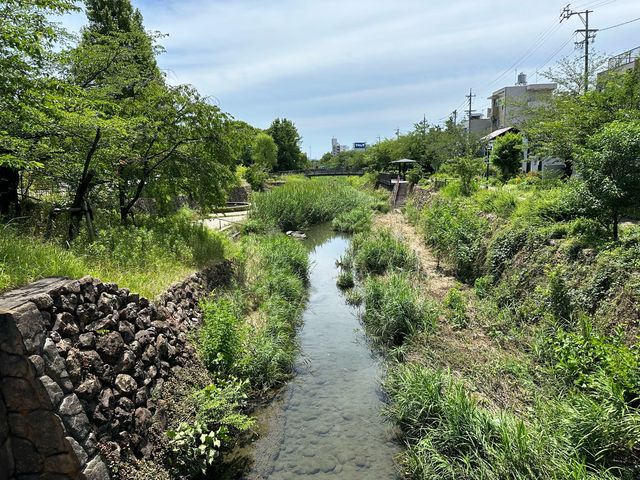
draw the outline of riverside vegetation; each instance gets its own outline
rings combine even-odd
[[[624,223],[618,241],[613,241],[602,223],[585,215],[577,182],[527,175],[501,186],[464,195],[455,180],[432,197],[422,209],[408,203],[405,213],[442,268],[458,281],[441,297],[428,292],[433,272],[425,271],[405,240],[380,226],[355,236],[350,253],[341,265],[362,279],[355,288],[364,303],[362,320],[370,336],[388,353],[391,364],[385,384],[391,401],[386,414],[400,426],[407,449],[398,461],[405,476],[418,479],[434,478],[637,478],[640,442],[640,353],[637,347],[638,226]]]
[[[246,232],[234,246],[232,258],[236,273],[231,285],[214,292],[201,305],[204,315],[203,324],[197,333],[196,340],[203,365],[209,373],[202,385],[182,391],[175,407],[176,411],[188,411],[187,415],[174,414],[167,447],[168,469],[176,475],[190,478],[219,470],[224,460],[223,455],[231,450],[243,436],[250,435],[255,421],[248,415],[253,404],[289,378],[297,350],[296,333],[307,298],[308,254],[305,246],[298,241],[279,232],[277,226],[285,229],[293,225],[300,227],[301,212],[316,212],[311,218],[315,223],[329,221],[342,213],[374,209],[380,205],[381,197],[370,190],[358,190],[350,184],[356,180],[315,179],[309,180],[293,179],[275,190],[254,194],[249,224],[240,228]],[[329,190],[332,194],[330,202],[325,195]],[[312,225],[312,221],[305,221],[304,226]],[[262,233],[248,233],[249,229]]]

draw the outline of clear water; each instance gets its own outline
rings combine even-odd
[[[304,324],[299,334],[300,352],[295,367],[295,376],[261,418],[266,425],[262,437],[253,445],[253,466],[243,478],[278,480],[306,478],[325,479],[397,479],[393,458],[398,451],[392,426],[384,421],[380,414],[384,405],[379,385],[383,372],[383,365],[367,344],[355,309],[347,305],[335,282],[339,271],[334,262],[344,254],[349,242],[348,238],[334,235],[324,227],[312,231],[307,242],[311,248],[310,299],[303,318]]]

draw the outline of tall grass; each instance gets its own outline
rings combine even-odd
[[[200,355],[211,370],[220,374],[235,375],[248,380],[255,389],[266,389],[278,385],[288,377],[296,352],[295,334],[306,299],[306,285],[309,266],[306,248],[299,242],[282,234],[259,236],[250,236],[242,239],[238,284],[234,294],[228,293],[212,297],[203,303],[204,323],[199,333]]]
[[[388,376],[385,387],[393,400],[386,413],[401,426],[409,447],[400,460],[405,476],[416,479],[521,479],[610,479],[615,477],[604,468],[586,464],[582,456],[568,445],[561,432],[546,431],[543,425],[526,423],[505,412],[492,412],[481,407],[460,382],[441,370],[433,370],[416,364],[393,367]]]
[[[107,282],[112,282],[149,297],[157,296],[171,284],[182,279],[190,273],[222,259],[229,252],[230,244],[225,236],[194,223],[184,215],[179,214],[159,220],[148,220],[140,227],[106,226],[100,230],[96,241],[90,243],[84,238],[80,238],[68,250],[53,242],[48,242],[36,237],[29,236],[8,227],[4,228],[0,237],[0,291],[23,285],[39,278],[50,276],[66,276],[74,278],[90,275]]]
[[[252,197],[253,206],[250,214],[251,218],[257,219],[268,224],[276,224],[282,231],[302,229],[312,225],[332,220],[338,215],[352,210],[359,207],[371,206],[375,204],[375,199],[370,195],[351,186],[347,182],[336,179],[325,178],[302,181],[291,181],[268,192],[262,193],[255,193]]]
[[[433,328],[437,320],[438,310],[436,306],[422,297],[420,290],[416,288],[406,274],[398,273],[391,273],[384,277],[367,277],[364,286],[364,300],[365,310],[363,316],[363,322],[369,335],[382,344],[390,346],[400,346],[406,338],[419,331]]]
[[[410,271],[418,269],[418,261],[414,252],[410,249],[408,245],[390,231],[385,229],[381,229],[373,232],[365,232],[354,236],[352,240],[350,253],[355,267],[360,273],[369,274],[383,274],[387,271],[400,270]]]

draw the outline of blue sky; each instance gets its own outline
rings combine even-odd
[[[167,51],[158,60],[171,83],[190,83],[235,117],[265,129],[276,116],[293,119],[303,137],[303,150],[316,158],[329,150],[332,135],[344,144],[393,136],[396,128],[406,132],[425,115],[430,124],[443,121],[454,109],[463,110],[469,88],[475,92],[474,108],[485,112],[491,91],[515,83],[516,70],[528,73],[529,83],[546,80],[535,72],[546,70],[564,55],[580,55],[568,41],[575,29],[584,28],[576,15],[559,25],[558,17],[567,0],[396,0],[392,1],[352,0],[213,0],[133,0],[133,4],[143,12],[146,28],[169,35],[161,41]],[[591,9],[591,28],[603,28],[640,17],[638,0],[582,0],[570,5],[575,10]],[[640,21],[598,33],[593,48],[602,54],[616,54],[640,45]],[[83,13],[65,17],[62,23],[77,31],[85,21]]]

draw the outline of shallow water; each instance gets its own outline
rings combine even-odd
[[[384,405],[379,385],[383,372],[383,364],[372,352],[365,338],[354,309],[346,304],[335,283],[339,271],[334,262],[344,254],[349,242],[348,238],[332,235],[322,227],[311,232],[307,244],[311,247],[310,299],[303,318],[304,324],[299,334],[300,350],[295,367],[295,376],[269,408],[260,417],[266,431],[253,447],[253,468],[244,478],[279,480],[304,478],[325,479],[396,479],[393,457],[398,450],[391,425],[384,422],[380,414]]]

